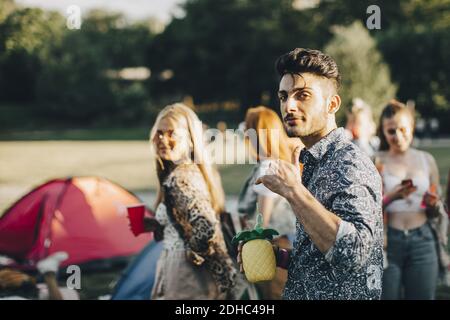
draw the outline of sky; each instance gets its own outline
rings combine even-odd
[[[170,21],[172,14],[180,15],[180,11],[177,8],[177,4],[185,2],[183,0],[15,0],[16,3],[28,7],[39,7],[43,9],[57,10],[66,16],[66,9],[71,5],[76,5],[80,7],[82,13],[94,8],[99,8],[111,11],[117,11],[122,13],[131,20],[138,20],[150,17],[155,17],[165,24]]]

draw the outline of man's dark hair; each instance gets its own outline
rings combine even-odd
[[[332,80],[335,86],[336,90],[340,87],[341,77],[336,62],[329,56],[318,50],[299,48],[297,48],[284,54],[277,59],[275,65],[278,74],[282,77],[286,74],[292,74],[311,73]]]

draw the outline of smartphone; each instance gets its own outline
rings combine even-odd
[[[403,179],[401,183],[403,186],[412,187],[414,186],[413,183],[412,179]]]

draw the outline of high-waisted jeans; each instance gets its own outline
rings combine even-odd
[[[389,226],[387,235],[388,243],[387,250],[388,266],[383,275],[383,288],[382,299],[402,299],[425,300],[434,299],[436,289],[438,274],[438,259],[434,234],[429,224],[427,223],[418,228],[405,231],[394,229]]]

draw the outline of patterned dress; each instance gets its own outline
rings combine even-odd
[[[158,299],[213,299],[230,298],[230,293],[234,286],[237,272],[227,252],[219,221],[216,214],[211,205],[210,197],[207,185],[197,165],[193,164],[184,164],[176,167],[163,182],[163,187],[165,198],[164,203],[157,208],[156,218],[164,228],[164,249],[158,262],[156,278],[151,298]]]
[[[379,299],[381,295],[381,286],[383,267],[383,239],[381,178],[369,157],[347,139],[342,128],[338,128],[307,150],[303,149],[300,155],[300,161],[304,165],[302,183],[324,207],[342,219],[334,245],[325,255],[319,251],[298,221],[295,241],[288,269],[288,279],[283,295],[284,299]]]

